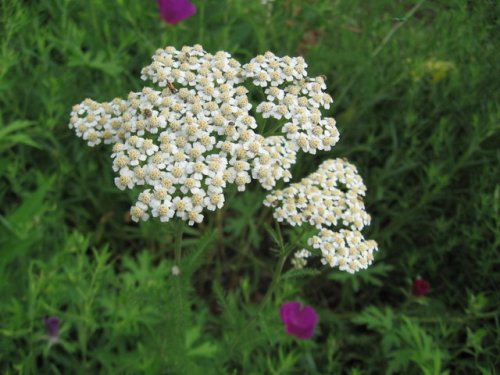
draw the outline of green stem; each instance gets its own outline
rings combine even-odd
[[[189,362],[185,354],[185,350],[186,316],[187,307],[185,304],[184,290],[183,286],[184,282],[182,278],[186,276],[181,268],[182,248],[182,244],[184,224],[180,219],[174,226],[174,263],[181,270],[181,274],[173,277],[174,288],[173,289],[173,298],[174,312],[172,328],[172,336],[171,340],[176,342],[175,343],[176,350],[172,353],[174,367],[179,370],[185,367]]]
[[[259,310],[259,316],[271,298],[275,291],[279,283],[284,265],[286,261],[287,256],[284,251],[280,251],[280,257],[277,265],[274,271],[272,280],[270,286],[267,291]]]
[[[393,26],[389,32],[386,35],[382,41],[377,47],[371,54],[371,58],[374,59],[382,50],[395,34],[417,11],[423,4],[427,0],[421,0],[411,9],[402,17],[402,21]],[[336,101],[337,105],[340,103],[351,88],[362,72],[363,71],[359,71],[353,75],[350,81],[344,87],[343,91],[337,97]]]
[[[288,255],[284,242],[283,238],[279,224],[276,225],[277,231],[279,244],[279,257],[277,265],[274,271],[272,280],[270,286],[267,291],[257,315],[260,315],[264,308],[267,304],[272,296],[278,285],[281,277],[282,271]]]
[[[217,243],[218,251],[222,254],[223,254],[225,249],[224,242],[224,208],[222,208],[216,211],[216,223],[217,239]]]
[[[180,264],[182,255],[182,247],[183,231],[184,227],[183,223],[179,219],[179,223],[176,225],[175,230],[175,249],[174,247],[175,255],[175,263],[179,268]]]
[[[421,0],[421,1],[408,11],[408,12],[402,19],[402,21],[395,25],[388,33],[384,38],[380,45],[372,52],[372,58],[376,57],[397,31],[400,28],[413,16],[426,0]]]
[[[240,332],[240,334],[234,339],[232,341],[229,347],[232,353],[239,346],[239,342],[243,334],[257,322],[257,319],[261,314],[271,299],[279,284],[284,265],[286,261],[288,255],[282,241],[281,232],[279,232],[281,240],[280,249],[280,255],[269,287],[256,314],[254,316],[246,325]],[[279,231],[279,225],[278,228]]]
[[[199,17],[198,36],[198,40],[201,45],[204,45],[205,25],[205,1],[201,1],[199,5],[199,12],[198,10]]]

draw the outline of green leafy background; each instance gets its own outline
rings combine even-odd
[[[497,1],[276,0],[268,7],[255,0],[195,0],[198,14],[174,27],[161,22],[155,1],[0,0],[0,374],[497,374],[500,355],[499,309],[500,101],[500,7]],[[260,205],[266,193],[255,185],[242,195],[230,190],[227,205],[199,226],[185,229],[180,276],[172,276],[176,225],[151,221],[136,226],[126,215],[133,195],[114,188],[109,152],[104,148],[90,149],[67,128],[70,107],[88,97],[102,102],[141,89],[140,70],[158,47],[191,45],[197,42],[209,51],[227,50],[242,62],[269,49],[279,55],[304,55],[311,75],[325,74],[342,140],[332,152],[301,156],[293,171],[296,180],[310,173],[324,158],[345,157],[356,164],[369,189],[366,203],[374,221],[366,235],[380,243],[374,266],[353,276],[331,269],[292,271],[285,262],[285,274],[269,300],[264,301],[277,261],[275,248],[297,248],[308,235],[283,226],[281,244],[276,235],[270,210]],[[296,299],[314,306],[321,319],[314,339],[302,342],[286,335],[278,314],[281,303]],[[42,317],[55,314],[61,318],[60,342],[49,346]],[[411,295],[411,283],[419,276],[431,282],[430,294],[419,298]]]

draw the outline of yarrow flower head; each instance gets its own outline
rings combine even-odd
[[[176,265],[175,265],[171,268],[171,272],[173,276],[179,276],[181,272],[180,268]]]
[[[196,13],[196,9],[195,5],[188,0],[157,0],[161,16],[164,21],[170,24],[175,24],[185,19],[190,17]]]
[[[177,216],[192,225],[203,220],[205,210],[213,211],[222,207],[225,201],[224,191],[230,185],[236,185],[238,191],[244,191],[248,183],[255,179],[266,189],[274,189],[278,180],[289,181],[292,177],[290,172],[298,151],[314,153],[318,150],[330,150],[339,138],[334,119],[322,117],[321,108],[328,109],[333,99],[323,91],[327,88],[323,77],[307,78],[307,65],[302,58],[278,57],[270,52],[257,56],[243,66],[227,52],[208,53],[199,45],[178,49],[171,47],[157,50],[151,64],[142,69],[141,78],[150,81],[153,87],[144,87],[140,92],[130,92],[126,99],[116,98],[109,102],[101,103],[88,99],[73,107],[69,127],[92,147],[103,143],[112,145],[113,169],[116,173],[115,184],[120,189],[140,189],[136,202],[130,210],[132,220],[139,221],[155,217],[166,222]],[[252,103],[245,84],[263,92],[267,100],[261,103]],[[265,138],[266,128],[278,128],[278,133]],[[260,113],[267,123],[258,124],[254,113]]]
[[[321,256],[321,263],[352,273],[368,267],[373,262],[373,252],[378,249],[376,242],[372,240],[365,240],[360,231],[366,226],[370,224],[371,217],[366,213],[362,198],[365,194],[366,188],[355,167],[343,159],[328,160],[321,164],[317,171],[297,183],[291,184],[287,189],[274,191],[267,196],[263,204],[273,207],[275,219],[279,222],[286,222],[293,226],[309,225],[319,230],[318,234],[309,238],[308,243],[312,250],[303,249],[295,253],[292,263],[296,268],[302,268],[307,265],[308,259],[316,254]]]
[[[280,309],[280,317],[285,326],[287,333],[300,339],[309,339],[314,335],[315,329],[319,319],[317,313],[312,307],[293,300],[292,302],[287,302],[282,305]]]

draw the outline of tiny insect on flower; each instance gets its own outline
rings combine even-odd
[[[176,92],[177,94],[177,89],[175,87],[171,82],[167,80],[166,83],[167,81],[167,86],[171,92],[175,94]]]
[[[175,24],[185,19],[190,17],[196,13],[196,9],[195,5],[188,0],[157,0],[159,6],[160,14],[163,20],[170,24]]]
[[[310,339],[314,334],[315,329],[318,322],[318,316],[315,310],[311,306],[305,305],[297,301],[291,301],[283,304],[280,309],[280,316],[285,326],[287,333],[300,339]]]
[[[415,296],[420,297],[424,296],[428,294],[430,289],[430,284],[427,280],[419,278],[418,278],[413,282],[412,289],[412,294]]]

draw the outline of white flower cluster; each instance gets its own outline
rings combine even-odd
[[[309,258],[312,254],[311,252],[306,249],[301,249],[303,250],[297,251],[294,255],[294,257],[291,262],[294,267],[298,269],[300,269],[304,268],[307,264],[307,258]]]
[[[360,231],[370,223],[370,217],[366,212],[362,198],[365,194],[366,188],[355,167],[343,159],[328,160],[321,164],[317,171],[297,183],[292,184],[284,190],[274,191],[266,197],[264,204],[273,207],[275,219],[280,222],[287,221],[291,226],[309,224],[320,230],[319,234],[310,238],[307,243],[312,247],[321,251],[322,263],[353,273],[370,265],[373,260],[373,252],[378,249],[375,241],[366,241]],[[292,262],[298,268],[304,267],[311,253],[305,249],[296,253]],[[330,230],[331,227],[344,227],[337,232]]]
[[[320,108],[329,108],[331,97],[322,91],[326,88],[323,78],[307,79],[306,64],[302,58],[278,57],[269,52],[256,57],[243,66],[226,52],[207,53],[198,45],[177,50],[172,47],[157,50],[151,64],[142,69],[141,78],[160,86],[160,91],[146,86],[141,92],[131,92],[126,100],[117,98],[108,103],[98,103],[88,98],[72,109],[69,127],[90,146],[113,143],[113,169],[117,174],[115,185],[121,189],[142,188],[137,200],[130,210],[133,221],[146,220],[153,216],[165,222],[176,216],[192,225],[203,220],[203,209],[214,210],[222,207],[225,201],[224,190],[228,184],[235,184],[240,192],[253,179],[258,180],[265,189],[272,189],[278,180],[290,181],[290,168],[295,163],[297,150],[314,153],[318,150],[329,150],[339,138],[334,119],[322,117]],[[255,110],[265,118],[273,118],[283,133],[266,138],[256,132],[257,126],[246,87],[241,84],[251,80],[256,86],[265,88],[266,101],[257,105]]]
[[[325,78],[320,76],[313,79],[307,79],[307,65],[302,57],[292,58],[287,56],[280,58],[268,51],[263,55],[259,55],[243,66],[245,76],[252,79],[255,85],[265,87],[265,93],[267,101],[263,101],[257,106],[256,111],[262,114],[262,118],[272,118],[285,121],[281,129],[287,138],[305,152],[315,154],[317,150],[328,151],[339,141],[339,134],[333,118],[323,118],[320,108],[328,109],[333,101],[330,95],[324,92],[326,88]]]

